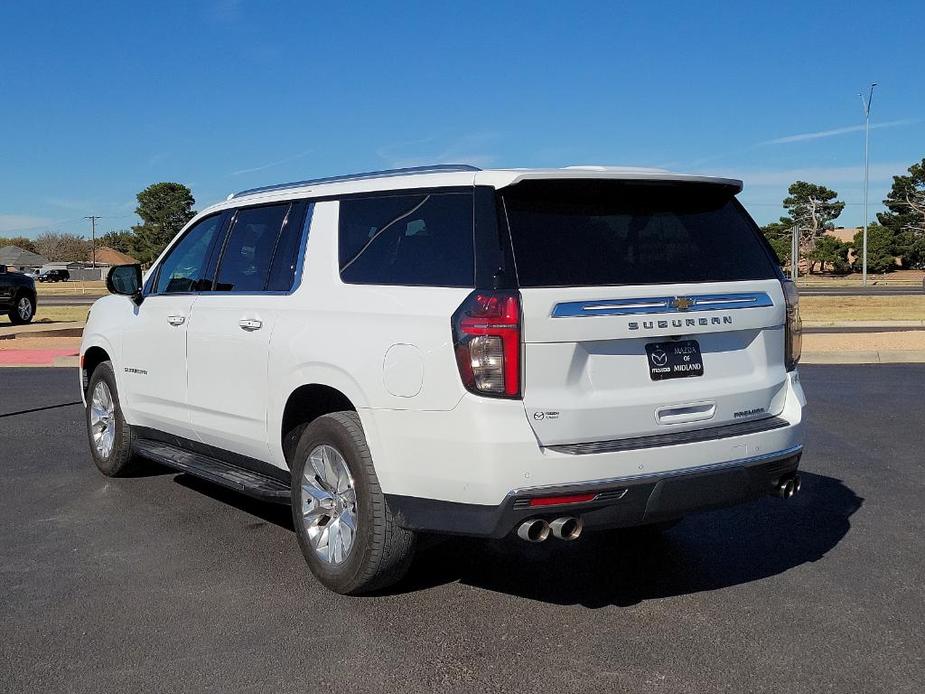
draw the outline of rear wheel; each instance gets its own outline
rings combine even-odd
[[[387,587],[401,580],[411,563],[415,545],[415,533],[399,527],[389,508],[381,491],[359,418],[355,412],[345,411],[321,416],[305,428],[299,439],[292,468],[292,514],[298,542],[311,571],[320,582],[333,591],[343,594],[362,594]]]
[[[8,315],[12,323],[17,324],[25,324],[31,322],[34,316],[35,310],[35,302],[28,294],[20,294],[15,300],[14,304]]]
[[[125,422],[121,409],[114,373],[111,362],[105,361],[98,365],[91,375],[87,392],[87,403],[86,412],[88,436],[92,456],[97,467],[106,476],[114,477],[128,475],[137,468],[137,462],[132,453],[133,432],[131,426]]]

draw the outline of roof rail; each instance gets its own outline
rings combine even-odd
[[[253,188],[230,194],[227,199],[229,200],[243,196],[266,192],[283,190],[311,185],[360,180],[374,178],[398,176],[412,174],[451,172],[481,171],[479,167],[465,164],[437,164],[437,165],[409,167],[312,179],[301,181]]]

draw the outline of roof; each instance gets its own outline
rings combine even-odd
[[[135,264],[139,261],[129,255],[107,246],[103,246],[95,250],[95,260],[96,264],[115,265]]]
[[[831,229],[824,232],[828,235],[834,237],[843,242],[853,242],[855,235],[862,229],[855,227],[841,227],[839,228]]]
[[[252,203],[297,198],[311,198],[387,190],[398,190],[410,188],[486,185],[498,188],[508,187],[526,179],[602,179],[693,182],[709,183],[733,187],[738,192],[743,188],[740,180],[691,174],[675,173],[663,169],[628,167],[582,166],[539,169],[494,169],[482,170],[472,166],[447,164],[434,166],[371,172],[254,188],[229,195],[227,200],[203,210],[200,215],[239,205],[243,200]]]
[[[16,246],[5,246],[0,249],[0,264],[11,266],[17,266],[21,267],[28,266],[40,266],[49,262],[46,258],[40,255]]]

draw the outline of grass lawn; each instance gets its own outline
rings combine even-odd
[[[925,270],[900,270],[890,273],[878,275],[868,274],[868,284],[872,286],[922,286],[923,278],[925,278]],[[816,287],[851,287],[862,286],[862,273],[853,273],[845,276],[817,275],[801,275],[798,279],[797,283],[799,287],[807,286]]]
[[[805,321],[852,321],[925,320],[925,296],[816,296],[806,295],[800,297],[801,318]]]
[[[43,307],[40,302],[33,324],[72,322],[85,322],[89,306],[53,306]],[[10,325],[9,319],[6,313],[0,313],[0,326]]]
[[[36,282],[36,291],[39,296],[46,295],[68,295],[81,294],[101,296],[107,293],[105,281],[99,280],[97,281],[76,281],[49,283],[44,283]]]
[[[43,307],[40,303],[33,323],[85,322],[90,306],[51,306]],[[5,316],[3,320],[8,321]]]

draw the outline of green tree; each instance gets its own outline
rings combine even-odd
[[[789,218],[781,217],[779,221],[770,223],[760,229],[777,256],[782,267],[786,267],[790,265],[792,246],[791,242],[793,223]]]
[[[811,266],[816,262],[820,262],[820,271],[824,272],[828,263],[832,268],[833,272],[843,274],[852,271],[848,256],[852,246],[828,234],[817,239],[815,246],[808,256]]]
[[[137,195],[138,205],[136,212],[143,224],[132,227],[135,237],[135,257],[144,264],[152,262],[187,222],[195,216],[193,208],[195,200],[190,189],[182,184],[169,182],[151,184]]]
[[[877,215],[880,224],[892,232],[894,239],[894,254],[902,257],[903,267],[925,267],[925,158],[922,161],[909,167],[907,175],[894,176],[891,191],[883,202],[888,211]]]
[[[894,241],[894,235],[891,230],[879,224],[875,223],[868,226],[868,271],[877,274],[889,272],[895,270]],[[862,266],[863,236],[863,229],[854,236],[853,246],[855,253],[854,266],[859,270]]]
[[[797,180],[788,187],[788,197],[782,202],[789,214],[789,219],[799,230],[799,245],[801,257],[808,258],[820,237],[833,227],[832,223],[843,211],[845,203],[837,200],[838,194],[824,186]],[[814,265],[811,263],[809,269],[811,273]]]
[[[22,236],[6,237],[0,236],[0,247],[9,246],[15,246],[27,251],[33,252],[33,253],[37,252],[34,242],[30,239]]]
[[[133,232],[125,230],[111,231],[97,238],[97,248],[105,246],[133,256],[136,251],[136,236]]]

